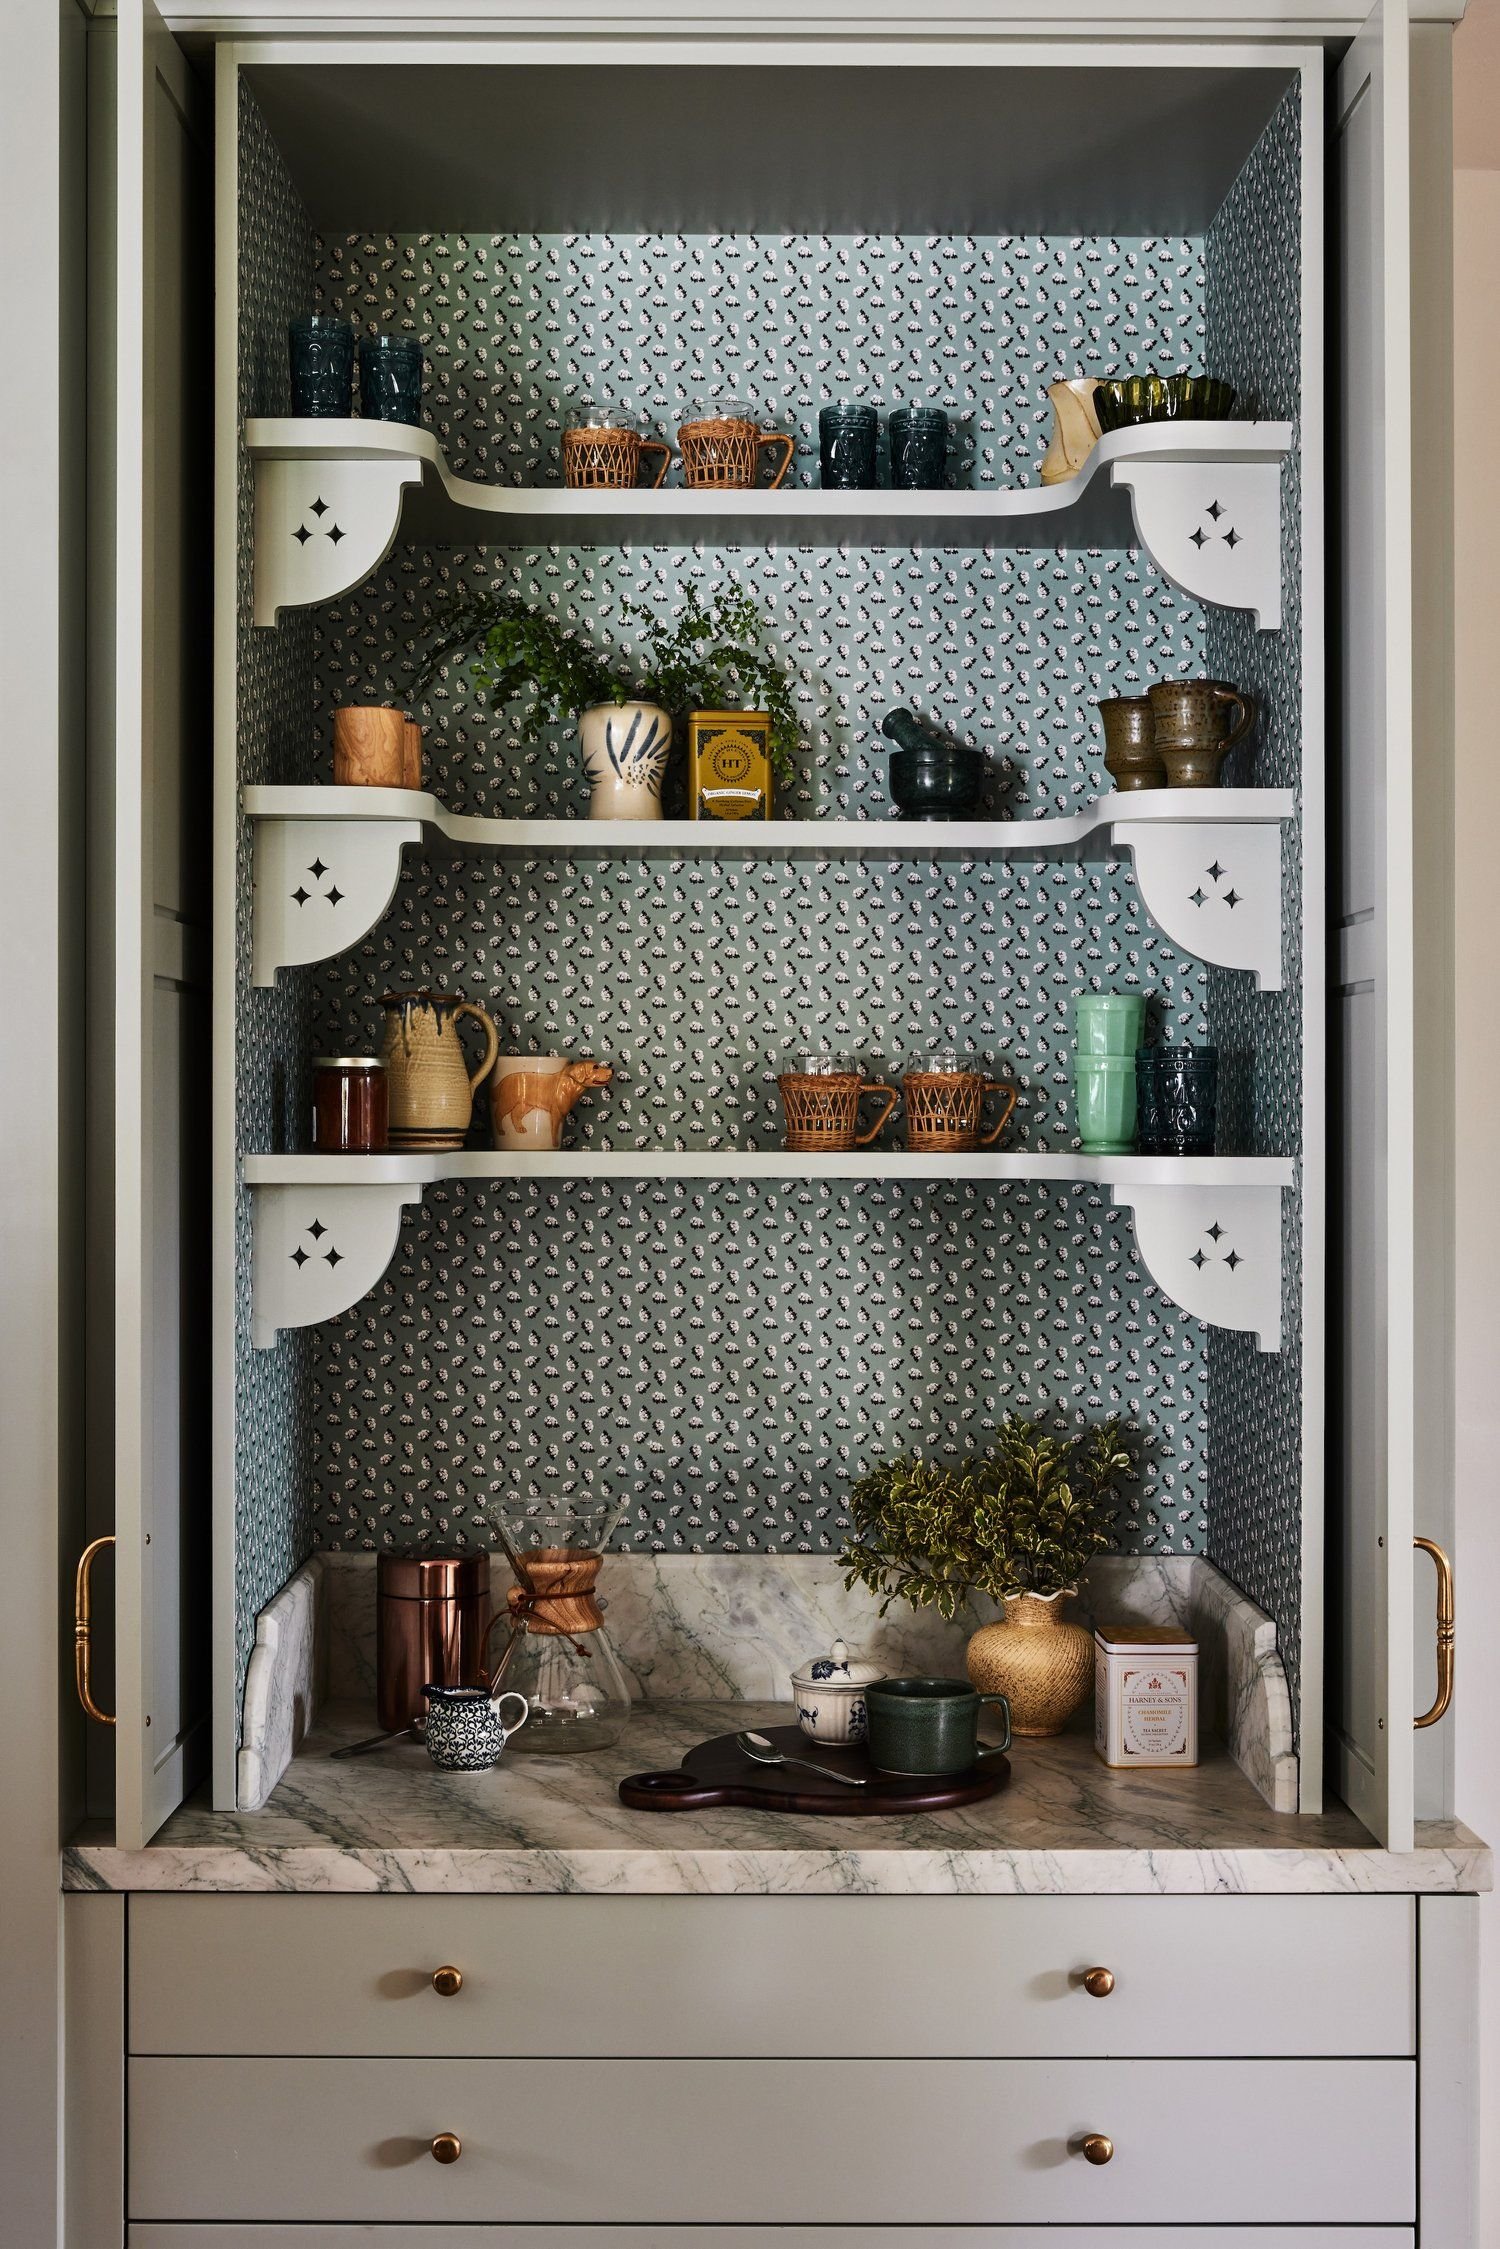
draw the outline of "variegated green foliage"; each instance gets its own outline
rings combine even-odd
[[[1074,1587],[1091,1556],[1112,1546],[1117,1482],[1133,1470],[1118,1417],[1073,1434],[1054,1434],[1036,1422],[1010,1416],[998,1431],[988,1454],[950,1463],[899,1456],[874,1466],[854,1486],[850,1500],[851,1534],[842,1551],[848,1587],[858,1582],[880,1597],[882,1615],[897,1599],[952,1619],[974,1592],[995,1598],[1024,1591],[1048,1594]]]

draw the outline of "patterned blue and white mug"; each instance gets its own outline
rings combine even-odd
[[[427,1707],[425,1743],[432,1763],[442,1770],[484,1770],[499,1762],[508,1737],[525,1725],[530,1714],[528,1698],[513,1691],[493,1698],[483,1686],[444,1686],[429,1682],[423,1689]],[[503,1707],[512,1701],[520,1706],[520,1716],[508,1728],[503,1719]]]

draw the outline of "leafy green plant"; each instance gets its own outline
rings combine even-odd
[[[1021,1591],[1047,1595],[1074,1588],[1088,1559],[1112,1545],[1117,1482],[1133,1469],[1118,1417],[1068,1435],[1055,1435],[1036,1422],[1008,1415],[987,1454],[949,1464],[901,1456],[877,1464],[856,1483],[850,1497],[851,1533],[842,1552],[847,1588],[858,1582],[881,1598],[881,1615],[898,1599],[917,1609],[934,1608],[949,1621],[975,1592],[998,1600]]]
[[[413,696],[423,695],[444,663],[459,653],[473,652],[475,678],[496,711],[518,704],[525,727],[570,719],[593,705],[639,700],[660,704],[677,723],[694,709],[765,709],[771,718],[770,751],[777,782],[786,787],[794,777],[793,755],[800,738],[788,674],[765,647],[766,622],[755,599],[741,588],[722,588],[707,603],[689,586],[677,614],[667,619],[643,604],[625,603],[622,611],[642,628],[643,651],[639,666],[601,654],[590,642],[551,613],[504,592],[462,595],[449,607],[412,687]]]
[[[607,662],[588,641],[550,612],[534,608],[515,595],[502,592],[461,595],[446,611],[437,643],[428,654],[412,689],[414,697],[423,694],[444,662],[457,653],[474,650],[474,676],[497,711],[520,703],[523,723],[529,727],[577,717],[581,711],[606,702],[620,704],[635,697],[630,675]]]
[[[646,699],[659,703],[679,722],[695,709],[765,710],[771,719],[769,747],[774,776],[779,786],[788,787],[794,778],[793,756],[801,738],[787,671],[764,646],[766,623],[756,599],[741,588],[720,589],[706,605],[692,586],[684,589],[678,614],[666,621],[646,605],[626,602],[623,610],[641,626],[644,648],[642,691]]]

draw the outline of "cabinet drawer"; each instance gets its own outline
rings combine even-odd
[[[270,2219],[579,2224],[928,2224],[1403,2223],[1414,2215],[1414,2064],[1402,2061],[1155,2062],[819,2061],[398,2061],[149,2057],[132,2062],[130,2076],[129,2208],[132,2219]],[[1116,2151],[1107,2165],[1091,2165],[1072,2146],[1085,2133],[1108,2134]],[[460,2160],[436,2163],[429,2143],[439,2133],[460,2137]]]
[[[505,2056],[979,2056],[1408,2055],[1414,2052],[1414,1906],[1408,1897],[961,1898],[143,1897],[130,1900],[130,2034],[135,2053]],[[1080,1976],[1099,1965],[1115,1978],[1107,1998],[1090,1997]],[[431,1976],[443,1964],[462,1971],[461,1990],[441,1998]]]
[[[497,2226],[467,2227],[459,2237],[447,2226],[282,2225],[274,2224],[167,2224],[130,2225],[126,2249],[664,2249],[659,2229],[628,2226],[544,2228]],[[1134,2230],[1091,2227],[785,2227],[730,2226],[695,2229],[690,2249],[1148,2249]],[[1245,2227],[1176,2227],[1154,2230],[1151,2249],[1414,2249],[1415,2235],[1407,2228]]]

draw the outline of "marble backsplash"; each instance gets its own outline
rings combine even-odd
[[[611,1635],[636,1697],[643,1701],[791,1701],[790,1673],[839,1638],[890,1672],[961,1673],[967,1634],[998,1612],[989,1602],[955,1623],[899,1606],[882,1618],[873,1599],[859,1587],[847,1591],[835,1556],[610,1555],[601,1580]],[[1200,1726],[1219,1738],[1274,1810],[1296,1811],[1298,1774],[1288,1695],[1273,1623],[1200,1556],[1104,1556],[1089,1567],[1077,1607],[1084,1620],[1151,1623],[1191,1630],[1200,1645]],[[246,1697],[240,1773],[241,1809],[264,1804],[324,1695],[373,1707],[375,1690],[375,1554],[327,1553],[315,1556],[262,1614]]]

